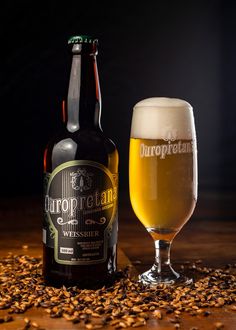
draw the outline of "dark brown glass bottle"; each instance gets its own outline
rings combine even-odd
[[[96,61],[97,49],[97,40],[87,36],[76,36],[69,39],[69,44],[72,50],[72,62],[67,101],[64,113],[65,124],[63,131],[50,141],[45,151],[44,160],[44,209],[43,242],[44,249],[43,260],[43,272],[46,284],[57,286],[72,286],[76,285],[83,288],[97,288],[111,282],[116,271],[116,256],[118,221],[117,207],[118,199],[118,154],[115,144],[103,134],[100,123],[101,103],[99,81]]]

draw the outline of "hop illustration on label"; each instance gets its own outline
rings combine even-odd
[[[90,189],[92,185],[92,181],[91,176],[94,174],[86,172],[86,169],[79,169],[75,172],[70,173],[70,176],[72,176],[72,181],[71,179],[72,187],[73,189],[81,192],[86,191]]]

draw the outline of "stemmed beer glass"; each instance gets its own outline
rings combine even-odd
[[[192,280],[175,272],[171,266],[170,257],[170,249],[172,241],[175,236],[189,219],[193,212],[197,198],[197,158],[196,137],[193,113],[191,105],[183,100],[171,98],[157,98],[144,99],[135,105],[133,111],[131,130],[129,166],[129,179],[131,204],[136,215],[153,238],[155,246],[155,261],[152,268],[139,276],[140,281],[146,285],[155,286],[161,283],[168,284],[189,284]]]

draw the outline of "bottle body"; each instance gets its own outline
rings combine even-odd
[[[116,255],[117,245],[118,219],[117,207],[118,203],[118,153],[116,147],[112,141],[104,135],[100,127],[100,95],[97,72],[93,52],[88,52],[84,55],[76,53],[77,58],[73,57],[68,96],[67,108],[67,119],[64,130],[48,144],[44,156],[44,213],[43,236],[43,271],[45,282],[50,285],[57,286],[78,286],[82,288],[99,288],[113,281],[117,265]]]

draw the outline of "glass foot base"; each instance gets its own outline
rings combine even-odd
[[[151,268],[151,269],[140,275],[139,276],[139,282],[140,282],[144,285],[154,288],[162,284],[167,285],[184,286],[192,284],[193,282],[192,278],[189,278],[183,275],[181,275],[176,272],[172,269],[171,268],[171,273],[167,274],[159,274],[154,270],[156,269]]]

